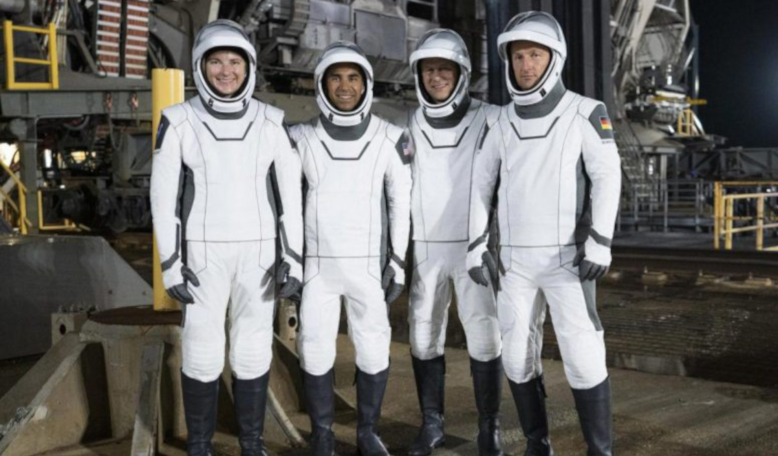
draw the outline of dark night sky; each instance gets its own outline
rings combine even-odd
[[[707,133],[717,134],[730,138],[726,146],[761,147],[778,147],[778,0],[744,0],[737,2],[718,0],[690,0],[692,14],[700,29],[700,98],[708,99],[708,105],[700,107],[699,114]]]

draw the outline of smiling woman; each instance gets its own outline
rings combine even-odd
[[[207,80],[210,85],[220,96],[229,97],[233,96],[242,86],[246,78],[246,60],[239,51],[230,49],[217,49],[206,56],[205,63],[205,71]]]

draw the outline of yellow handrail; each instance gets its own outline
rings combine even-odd
[[[771,198],[778,198],[778,193],[751,193],[724,195],[724,186],[737,186],[741,187],[754,186],[765,186],[778,185],[778,182],[772,181],[768,182],[716,182],[714,186],[714,248],[719,250],[721,236],[725,239],[724,249],[731,250],[733,246],[733,234],[748,232],[756,232],[756,250],[761,251],[765,250],[778,251],[778,247],[764,247],[764,230],[778,228],[778,223],[764,223],[778,221],[778,217],[770,216],[765,216],[765,200]],[[735,203],[739,200],[756,200],[757,216],[734,216]],[[747,222],[754,221],[756,225],[734,226],[735,221]]]
[[[46,225],[45,221],[42,194],[42,190],[39,189],[37,193],[38,203],[38,228],[40,231],[63,230],[79,230],[78,226],[72,221],[66,218],[63,219],[63,223],[60,225]]]
[[[13,29],[19,31],[41,34],[47,34],[49,30],[39,27],[19,25],[13,25]],[[4,21],[7,22],[11,22],[9,21]]]
[[[690,109],[684,109],[679,115],[677,121],[677,136],[692,136],[693,130],[693,111]]]
[[[3,197],[3,201],[9,204],[17,214],[21,211],[19,208],[13,200],[11,199],[9,194],[1,187],[0,188],[0,193]]]
[[[48,60],[29,58],[19,57],[15,57],[13,62],[20,63],[35,64],[42,65],[46,65],[49,63]]]
[[[11,169],[0,159],[0,166],[14,181],[17,187],[19,199],[19,204],[18,206],[10,199],[8,194],[0,189],[4,197],[4,201],[8,202],[18,215],[19,221],[19,229],[21,234],[26,235],[28,232],[28,228],[32,227],[32,224],[27,217],[26,206],[26,198],[27,188]]]
[[[6,88],[9,90],[38,90],[45,89],[54,90],[59,89],[58,61],[56,41],[57,35],[56,25],[52,22],[46,27],[34,27],[18,25],[14,25],[9,19],[3,22],[3,30],[6,60]],[[17,31],[48,35],[48,59],[38,59],[15,56],[13,35],[14,31]],[[16,63],[20,63],[49,66],[49,82],[20,82],[16,81],[16,71],[15,67]]]

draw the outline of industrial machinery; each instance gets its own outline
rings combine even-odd
[[[474,63],[473,91],[484,95],[486,70],[484,4],[478,1],[390,0],[329,1],[325,0],[258,0],[227,2],[211,0],[179,1],[113,0],[13,0],[0,3],[4,32],[3,72],[0,82],[6,90],[0,94],[0,141],[18,145],[18,153],[10,158],[12,170],[0,174],[0,183],[14,204],[6,206],[4,219],[19,228],[25,216],[31,230],[88,228],[96,231],[150,230],[148,191],[151,160],[150,109],[150,71],[154,68],[184,68],[191,83],[191,43],[199,27],[216,18],[229,18],[242,24],[257,45],[259,62],[258,96],[287,109],[289,119],[299,121],[314,115],[312,70],[321,50],[336,39],[355,40],[366,52],[375,65],[376,97],[402,108],[402,99],[411,99],[413,79],[406,65],[407,57],[421,34],[445,21],[459,29],[473,50]],[[10,213],[19,202],[10,174],[17,172],[27,191],[25,214]]]
[[[288,121],[301,121],[315,114],[312,71],[320,52],[335,39],[353,40],[365,50],[375,67],[376,111],[388,117],[414,103],[413,80],[406,62],[420,35],[437,26],[454,28],[464,36],[473,59],[472,93],[499,105],[507,102],[500,63],[493,42],[506,20],[521,10],[540,9],[558,16],[572,45],[564,80],[571,89],[606,102],[611,113],[623,164],[624,182],[621,227],[673,229],[673,222],[651,220],[656,213],[673,212],[673,204],[681,205],[678,228],[691,223],[696,230],[708,227],[697,222],[712,194],[712,186],[699,180],[778,178],[778,149],[723,149],[725,138],[707,133],[697,112],[699,86],[697,66],[698,33],[687,0],[586,0],[579,2],[536,0],[510,2],[495,0],[176,0],[3,0],[0,4],[4,38],[0,101],[0,142],[16,144],[17,154],[0,174],[4,218],[0,230],[62,230],[89,229],[100,232],[150,229],[148,190],[150,167],[150,71],[155,68],[182,68],[190,78],[190,51],[194,35],[202,25],[219,17],[241,22],[257,46],[259,62],[257,96],[286,110]],[[24,215],[17,190],[16,179],[26,187]],[[686,209],[693,204],[698,208],[691,219]]]
[[[612,75],[615,101],[612,111],[624,178],[619,226],[623,229],[719,231],[714,227],[722,223],[721,195],[716,192],[716,181],[763,181],[764,185],[749,185],[764,192],[775,192],[777,187],[767,181],[775,181],[778,176],[778,149],[724,148],[726,138],[706,132],[696,108],[707,102],[698,98],[700,84],[698,66],[699,32],[692,16],[688,0],[614,0],[611,36],[613,56]],[[741,204],[734,216],[753,217],[757,212],[755,205]],[[764,211],[770,218],[778,214],[774,200],[768,198]],[[745,188],[730,187],[731,191],[749,193]]]
[[[248,0],[224,2],[216,0],[3,0],[0,5],[4,34],[2,86],[6,88],[0,95],[0,142],[15,143],[19,153],[0,178],[14,203],[3,214],[19,231],[25,223],[32,230],[88,228],[99,231],[149,230],[147,191],[150,168],[150,71],[155,68],[182,68],[190,75],[190,52],[194,34],[203,24],[221,17],[241,22],[257,46],[259,66],[257,97],[285,109],[290,122],[300,121],[315,115],[312,72],[318,55],[329,43],[341,39],[353,40],[364,49],[375,68],[375,111],[390,118],[414,103],[413,79],[406,62],[419,37],[432,27],[454,27],[466,40],[474,66],[470,87],[475,96],[500,104],[507,101],[496,51],[490,53],[491,43],[506,21],[520,10],[540,8],[561,17],[573,47],[566,75],[568,86],[588,96],[611,99],[610,80],[602,77],[610,68],[610,3],[604,0],[564,2],[548,0],[514,2],[473,0]],[[14,190],[16,179],[26,187],[24,215]]]

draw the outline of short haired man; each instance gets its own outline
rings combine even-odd
[[[479,421],[478,448],[479,456],[501,456],[498,419],[502,379],[501,350],[494,292],[471,282],[466,267],[470,187],[473,160],[480,136],[486,123],[486,113],[497,108],[469,97],[471,63],[465,43],[457,33],[448,29],[433,29],[420,38],[416,50],[411,54],[410,63],[416,82],[417,97],[420,105],[408,119],[408,129],[415,148],[411,164],[413,175],[412,206],[414,265],[410,288],[410,305],[409,318],[412,361],[423,420],[419,435],[409,449],[409,456],[425,456],[444,443],[444,392],[445,364],[444,349],[449,307],[452,299],[452,283],[457,296],[457,309],[466,334]]]
[[[560,78],[567,50],[562,28],[550,14],[532,11],[514,16],[498,39],[498,49],[506,64],[506,83],[514,101],[488,122],[488,130],[474,164],[468,267],[473,280],[485,286],[496,273],[495,261],[485,247],[489,212],[497,181],[498,217],[500,229],[500,263],[503,273],[497,307],[503,346],[503,363],[527,442],[526,456],[546,456],[553,453],[549,442],[540,356],[546,303],[536,298],[542,294],[548,302],[567,377],[573,393],[589,456],[611,456],[612,436],[610,385],[605,359],[605,346],[595,301],[595,280],[606,272],[611,262],[610,248],[619,201],[620,187],[620,161],[606,107],[600,102],[566,90]]]
[[[334,416],[333,369],[340,316],[341,298],[345,298],[350,336],[356,350],[357,377],[357,446],[361,456],[389,456],[386,448],[378,436],[377,427],[389,372],[389,349],[391,337],[387,306],[400,295],[404,284],[404,259],[409,239],[411,179],[407,149],[403,148],[402,130],[371,114],[373,70],[362,50],[353,43],[335,42],[324,50],[314,72],[317,102],[322,114],[309,122],[292,127],[291,136],[297,145],[307,186],[305,213],[305,282],[300,313],[300,333],[298,345],[304,376],[306,407],[310,415],[312,430],[312,452],[314,456],[332,456],[334,449],[334,438],[331,428]]]

